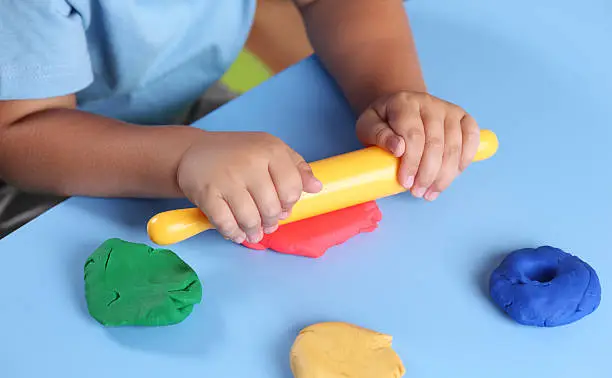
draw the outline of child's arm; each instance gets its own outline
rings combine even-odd
[[[320,185],[302,158],[277,138],[263,133],[228,133],[206,132],[187,126],[153,127],[138,126],[75,110],[74,95],[44,100],[0,101],[0,178],[26,189],[72,195],[103,196],[185,196],[203,210],[222,235],[238,243],[248,239],[251,243],[261,240],[263,232],[273,232],[279,219],[286,217],[303,191],[314,192],[320,190]]]
[[[401,0],[294,0],[301,10],[311,42],[317,55],[339,84],[354,108],[361,115],[357,123],[357,135],[365,145],[377,145],[390,151],[402,159],[398,178],[415,196],[433,200],[470,164],[477,150],[479,141],[479,128],[473,118],[457,106],[427,94],[407,16]]]
[[[386,95],[408,90],[425,93],[426,89],[408,19],[401,0],[295,0],[302,11],[310,41],[317,54],[345,92],[354,109],[359,113],[363,112],[374,100]]]
[[[176,183],[176,172],[181,156],[193,141],[201,137],[202,131],[187,127],[172,127],[144,128],[88,113],[75,110],[75,95],[61,97],[40,100],[0,101],[0,177],[26,190],[40,191],[66,195],[113,196],[180,196],[181,192]]]
[[[303,192],[320,190],[320,185],[302,158],[276,137],[262,133],[206,132],[185,126],[159,127],[143,127],[76,110],[74,94],[89,87],[95,79],[91,53],[96,47],[91,46],[84,26],[92,22],[81,17],[88,13],[86,4],[66,0],[0,1],[0,178],[25,189],[68,195],[150,197],[185,196],[204,212],[222,235],[240,243],[246,238],[251,242],[259,242],[263,232],[270,232],[292,207]],[[100,75],[114,76],[113,63],[109,63]],[[122,61],[109,49],[109,62]],[[133,54],[141,53],[135,44]]]

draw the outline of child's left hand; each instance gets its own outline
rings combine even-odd
[[[467,168],[474,158],[478,149],[480,138],[480,130],[475,120],[460,107],[425,93],[411,92],[401,92],[380,98],[364,111],[357,122],[356,129],[359,140],[366,145],[376,145],[401,158],[398,179],[401,185],[410,190],[415,197],[433,201],[445,190],[458,175]]]

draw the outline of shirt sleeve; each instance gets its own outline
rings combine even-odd
[[[0,100],[36,99],[54,97],[74,93],[88,86],[93,80],[93,76],[85,31],[80,15],[64,0],[0,0]]]

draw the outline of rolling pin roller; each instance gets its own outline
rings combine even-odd
[[[317,193],[304,193],[298,202],[294,205],[290,217],[278,223],[284,224],[327,213],[407,191],[396,179],[400,160],[391,154],[377,147],[369,147],[363,149],[328,158],[311,163],[312,172],[323,184],[323,189]],[[158,245],[169,245],[182,241],[214,227],[197,207],[163,212],[156,215],[148,222],[147,229],[150,239]],[[496,153],[498,146],[498,139],[491,130],[481,130],[479,149],[473,161],[479,161],[487,159]]]

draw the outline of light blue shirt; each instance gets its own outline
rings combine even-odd
[[[171,123],[213,83],[221,77],[237,56],[246,41],[255,11],[255,0],[0,0],[0,100],[45,98],[76,93],[80,109],[131,122],[146,124],[158,124]]]

